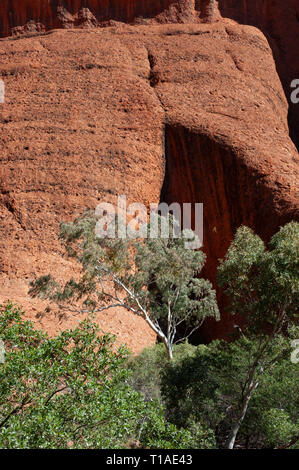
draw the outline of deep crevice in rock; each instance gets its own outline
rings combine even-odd
[[[293,218],[291,212],[286,207],[282,215],[274,201],[275,195],[267,186],[262,176],[255,170],[247,166],[242,156],[236,154],[232,148],[224,143],[214,140],[208,135],[197,133],[182,126],[166,124],[165,133],[165,144],[166,170],[164,183],[161,193],[161,201],[170,204],[174,202],[182,203],[204,203],[204,250],[207,256],[207,262],[202,275],[211,280],[216,288],[216,273],[219,259],[223,258],[238,227],[245,224],[250,227],[267,241],[281,226]],[[219,337],[227,337],[232,330],[232,317],[224,311],[226,301],[222,293],[217,289],[219,304],[222,310],[222,318],[220,323],[208,320],[201,331],[202,338],[206,341]]]

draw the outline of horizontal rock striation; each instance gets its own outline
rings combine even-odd
[[[130,23],[134,22],[185,23],[212,22],[218,21],[221,16],[235,20],[239,23],[256,26],[265,34],[271,46],[280,78],[289,103],[289,122],[291,136],[298,148],[299,145],[299,107],[290,100],[292,90],[290,86],[292,81],[299,78],[299,55],[296,48],[297,43],[299,23],[299,6],[297,0],[286,0],[282,2],[273,0],[167,0],[19,0],[0,0],[0,37],[13,35],[37,33],[56,28],[92,28],[118,22]]]
[[[291,137],[299,149],[299,104],[294,104],[291,100],[291,82],[295,79],[299,79],[299,58],[298,49],[299,19],[299,2],[296,0],[286,0],[282,1],[270,0],[245,0],[241,1],[231,0],[219,0],[219,6],[222,16],[230,18],[240,23],[256,26],[264,33],[272,49],[278,73],[282,82],[289,104],[289,121]]]
[[[60,221],[72,219],[86,208],[95,208],[99,201],[115,202],[118,194],[126,194],[130,202],[204,202],[204,249],[208,255],[205,273],[214,283],[218,259],[223,256],[237,227],[242,224],[250,225],[266,240],[284,223],[293,219],[299,220],[298,203],[298,152],[290,139],[287,120],[288,106],[267,40],[259,30],[248,26],[239,26],[229,19],[206,24],[179,24],[140,26],[122,25],[104,29],[55,31],[46,35],[16,39],[9,38],[0,40],[0,76],[6,84],[6,99],[0,110],[0,135],[1,157],[0,180],[0,251],[1,287],[0,300],[14,299],[28,309],[29,317],[51,332],[71,326],[79,320],[54,310],[45,310],[46,304],[28,298],[28,282],[36,276],[50,272],[56,277],[65,278],[76,273],[76,268],[63,258],[57,234]],[[138,351],[155,340],[143,323],[126,312],[117,311],[99,316],[101,326],[119,335],[133,350]],[[220,324],[211,324],[203,332],[205,339],[227,335],[230,329],[229,319],[224,317]]]

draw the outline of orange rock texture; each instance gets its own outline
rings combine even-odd
[[[289,102],[289,119],[291,135],[298,148],[299,145],[299,106],[290,101],[291,91],[290,84],[295,79],[299,79],[299,65],[298,42],[299,20],[299,2],[296,0],[286,0],[282,1],[272,0],[244,0],[240,1],[236,0],[219,0],[219,8],[223,16],[230,18],[240,23],[256,26],[264,33],[270,44],[274,57],[279,75]]]
[[[117,195],[126,194],[129,202],[204,202],[204,248],[208,257],[205,273],[214,283],[218,259],[223,257],[237,227],[242,224],[250,225],[267,241],[280,225],[298,217],[298,151],[289,136],[287,100],[276,69],[272,51],[263,33],[254,27],[239,25],[233,20],[221,18],[222,2],[194,1],[57,1],[2,1],[0,9],[0,29],[4,36],[32,21],[40,27],[27,27],[27,36],[0,39],[0,77],[6,84],[6,99],[0,110],[0,234],[1,301],[11,298],[23,305],[29,317],[51,332],[74,325],[79,319],[52,309],[45,311],[46,304],[28,297],[28,282],[38,275],[50,273],[63,280],[77,271],[63,256],[57,233],[60,220],[71,220],[85,208],[95,208],[99,201],[116,202]],[[136,352],[156,340],[142,321],[124,310],[101,314],[98,319],[102,329],[114,332]],[[204,339],[225,336],[232,326],[225,313],[220,324],[209,323],[202,332]],[[56,14],[58,7],[66,9],[76,21],[68,23],[69,29],[44,33],[37,31],[63,26]],[[92,14],[85,26],[98,26],[101,21],[109,21],[111,26],[75,29],[83,4]],[[247,2],[227,2],[227,15],[233,7]],[[135,20],[136,25],[123,24]]]
[[[223,17],[233,19],[239,23],[256,26],[266,35],[274,55],[279,75],[289,102],[289,118],[291,135],[298,147],[299,143],[299,107],[292,103],[290,99],[291,92],[290,85],[293,79],[299,78],[299,55],[297,51],[299,14],[299,7],[298,0],[286,0],[282,1],[274,0],[183,0],[1,0],[0,7],[0,36],[6,36],[43,31],[55,28],[90,28],[107,25],[114,22],[137,23],[193,23],[214,21],[220,18],[219,11]]]

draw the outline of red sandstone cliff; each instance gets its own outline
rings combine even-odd
[[[230,0],[85,0],[0,0],[0,37],[16,34],[39,32],[55,28],[94,27],[113,21],[129,23],[153,20],[163,23],[175,22],[184,23],[210,22],[219,19],[218,3],[222,16],[233,19],[239,23],[257,26],[266,36],[272,49],[278,72],[288,99],[290,108],[289,113],[290,132],[295,143],[299,146],[299,107],[290,101],[291,90],[290,85],[293,79],[299,78],[298,30],[299,26],[299,5],[298,0],[246,0],[240,1]]]
[[[51,272],[63,278],[74,269],[60,257],[61,250],[57,237],[58,224],[63,219],[71,219],[85,207],[95,207],[99,200],[113,201],[118,194],[127,194],[129,199],[146,203],[159,201],[163,184],[162,198],[167,201],[190,202],[203,202],[205,209],[205,249],[209,257],[206,272],[213,281],[218,257],[223,256],[236,228],[243,223],[250,225],[266,239],[284,222],[298,217],[296,186],[298,179],[298,154],[288,136],[287,105],[268,44],[260,32],[250,27],[241,27],[224,21],[209,25],[136,26],[99,29],[88,32],[59,31],[46,36],[25,39],[0,41],[1,75],[6,81],[6,101],[1,110],[1,179],[1,299],[13,298],[36,312],[42,326],[57,327],[55,313],[39,316],[42,306],[32,303],[27,294],[28,282],[37,274]],[[103,324],[117,332],[130,343],[130,329],[136,328],[135,320],[120,313],[111,327],[111,316],[102,316]],[[136,350],[149,341],[146,331],[138,326],[141,336],[133,346]],[[224,322],[208,335],[222,334],[229,326]],[[60,328],[69,325],[72,319],[61,318]],[[166,174],[164,170],[164,157],[167,161]]]
[[[299,25],[299,4],[298,0],[285,0],[281,1],[273,0],[245,0],[241,1],[229,0],[219,0],[219,7],[223,16],[233,19],[240,23],[256,26],[264,33],[270,43],[276,64],[277,70],[283,85],[290,106],[289,115],[290,130],[292,138],[299,148],[299,105],[295,105],[290,100],[291,90],[290,86],[293,79],[299,79],[299,56],[298,47]]]
[[[239,224],[251,225],[266,241],[284,222],[298,218],[298,153],[289,137],[287,102],[275,66],[271,50],[263,34],[255,28],[238,25],[229,20],[220,20],[216,2],[182,0],[177,2],[65,1],[63,17],[55,16],[52,6],[63,2],[29,1],[1,2],[2,29],[25,25],[29,18],[49,28],[68,25],[56,21],[75,18],[83,4],[105,4],[107,17],[129,21],[137,16],[142,3],[143,16],[156,16],[155,22],[186,22],[190,24],[117,26],[101,29],[56,31],[49,34],[25,38],[0,40],[0,77],[6,82],[6,102],[0,109],[0,235],[1,301],[11,298],[23,305],[37,322],[51,331],[71,326],[76,319],[61,316],[57,311],[44,312],[45,305],[28,298],[28,283],[34,276],[50,272],[59,277],[68,277],[75,269],[62,258],[57,234],[59,221],[71,218],[86,207],[95,207],[99,201],[114,201],[118,194],[127,194],[129,200],[147,203],[160,201],[204,202],[204,247],[208,257],[206,274],[214,281],[218,258],[223,256]],[[116,333],[136,351],[155,340],[142,322],[126,312],[115,312],[99,317],[102,327]],[[229,321],[225,318],[220,325],[211,325],[205,335],[207,339],[229,331]],[[105,17],[93,10],[93,17],[89,16],[89,26]],[[8,6],[13,6],[17,21],[9,23]],[[229,2],[232,8],[239,3]]]

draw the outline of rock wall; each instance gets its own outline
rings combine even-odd
[[[204,202],[204,248],[208,256],[205,274],[214,282],[218,259],[223,256],[239,224],[251,225],[266,241],[284,223],[293,219],[299,220],[298,205],[298,153],[288,135],[287,113],[288,107],[268,43],[262,33],[253,27],[236,25],[232,20],[221,20],[211,24],[125,25],[89,30],[58,30],[49,34],[26,38],[0,40],[0,76],[6,83],[6,99],[0,110],[0,136],[1,156],[0,179],[0,251],[1,283],[0,301],[13,299],[25,307],[30,318],[50,331],[71,326],[78,321],[78,317],[64,316],[41,302],[32,301],[28,295],[28,283],[36,276],[50,272],[56,277],[65,278],[76,273],[74,266],[64,260],[57,234],[61,220],[71,220],[85,208],[94,208],[99,201],[115,202],[118,194],[127,194],[128,201],[148,202]],[[127,312],[104,313],[98,318],[102,328],[114,331],[136,351],[155,340],[144,324]],[[230,328],[229,320],[224,317],[220,324],[211,324],[204,334],[206,339],[226,335]]]
[[[256,26],[264,33],[267,38],[272,49],[278,73],[282,82],[289,104],[289,123],[291,136],[298,149],[299,145],[299,104],[295,104],[290,101],[291,91],[290,87],[292,80],[299,79],[299,59],[298,46],[299,24],[299,4],[298,0],[286,0],[282,1],[276,0],[219,0],[219,8],[223,16],[230,18],[240,23]]]
[[[103,22],[111,20],[125,22],[131,22],[139,17],[150,18],[155,16],[168,9],[169,6],[176,3],[181,3],[181,0],[176,1],[172,0],[62,0],[2,0],[0,7],[0,30],[2,36],[7,36],[13,33],[22,32],[22,27],[26,30],[40,29],[45,30],[61,27],[70,27],[86,25],[89,26],[95,26]],[[191,0],[183,0],[184,5]]]
[[[0,7],[0,36],[39,32],[55,28],[94,27],[101,25],[108,24],[112,21],[129,23],[133,22],[154,21],[161,23],[184,23],[211,22],[219,20],[220,14],[224,17],[232,19],[239,23],[256,26],[265,34],[271,46],[280,78],[289,103],[289,116],[290,134],[295,143],[299,148],[299,106],[290,101],[291,92],[290,85],[293,79],[299,79],[299,56],[297,47],[299,26],[299,7],[298,0],[236,0],[108,0],[1,0]]]
[[[0,41],[0,77],[5,80],[6,90],[5,104],[0,106],[0,288],[0,301],[11,299],[23,306],[31,319],[51,333],[77,324],[79,318],[68,313],[64,315],[51,306],[45,311],[47,303],[30,299],[28,292],[29,281],[37,276],[49,272],[61,280],[76,276],[77,271],[73,265],[62,257],[63,252],[58,238],[59,224],[62,220],[71,220],[85,209],[96,207],[99,202],[116,202],[118,194],[126,194],[129,201],[151,202],[159,200],[164,171],[163,151],[161,145],[163,133],[163,111],[155,93],[148,84],[149,65],[146,50],[141,46],[130,51],[122,42],[122,36],[110,32],[109,28],[84,33],[60,30],[43,38],[36,38]],[[124,311],[110,311],[98,317],[102,329],[111,331],[136,352],[155,341],[154,335],[147,329],[142,320]]]
[[[299,161],[296,149],[289,138],[287,121],[288,107],[275,67],[269,46],[263,35],[255,28],[238,26],[229,22],[221,22],[211,25],[201,26],[196,34],[177,35],[170,41],[165,39],[166,55],[164,50],[152,47],[152,74],[155,78],[155,90],[166,112],[165,134],[167,167],[161,199],[168,202],[202,202],[204,206],[204,249],[207,255],[206,275],[215,283],[215,275],[219,259],[223,258],[237,228],[243,224],[250,226],[266,241],[286,222],[299,217],[298,202]],[[205,339],[224,336],[230,331],[231,319],[223,310],[220,324],[209,323],[204,332]],[[224,305],[222,294],[218,292],[219,305]],[[183,43],[186,51],[183,56],[181,48]]]

